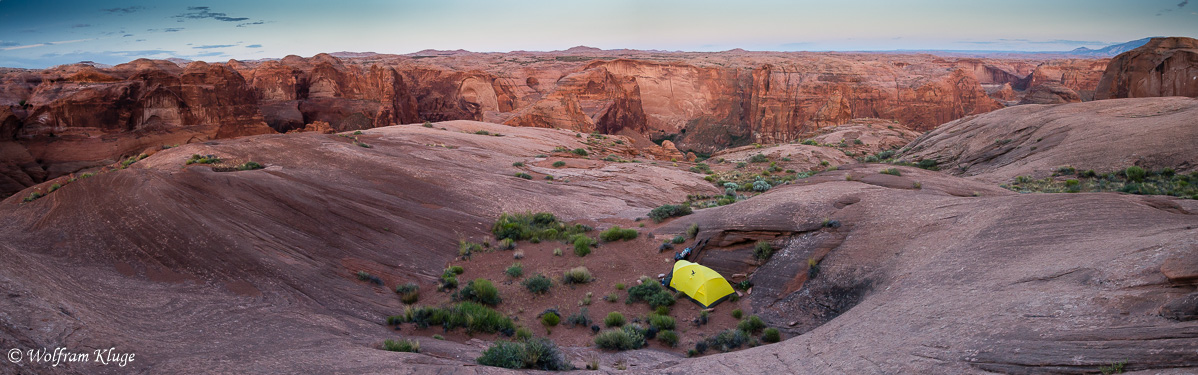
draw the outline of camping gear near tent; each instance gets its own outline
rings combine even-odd
[[[684,260],[679,260],[675,264],[671,275],[667,277],[669,281],[668,287],[683,293],[705,308],[709,308],[736,293],[729,282],[717,272],[707,267]]]

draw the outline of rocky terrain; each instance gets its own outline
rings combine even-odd
[[[855,54],[696,54],[693,62],[652,61],[652,52],[575,49],[553,53],[480,54],[434,51],[403,57],[371,55],[220,64],[139,61],[112,68],[68,66],[45,72],[7,71],[4,98],[30,97],[3,112],[6,188],[18,190],[0,205],[0,348],[114,349],[137,356],[126,368],[85,363],[0,362],[0,373],[191,373],[508,373],[476,362],[486,347],[508,335],[389,323],[412,305],[441,306],[463,296],[437,290],[449,275],[493,280],[503,301],[493,304],[500,316],[558,343],[569,366],[609,372],[686,373],[1194,373],[1198,368],[1198,198],[1112,192],[1020,193],[1003,186],[1019,178],[1080,179],[1085,170],[1132,179],[1132,167],[1150,170],[1180,190],[1197,183],[1198,98],[1148,97],[1089,101],[1075,85],[1091,74],[1061,73],[1059,82],[1031,85],[1045,64],[953,60],[885,55],[857,65]],[[640,350],[599,350],[589,327],[541,326],[541,311],[620,313],[643,323],[654,310],[629,300],[640,279],[668,272],[674,249],[661,250],[666,240],[700,248],[691,258],[726,275],[742,289],[737,298],[715,306],[705,326],[701,308],[682,298],[663,313],[677,319],[678,347],[653,340]],[[515,241],[507,251],[491,229],[501,214],[543,211],[597,230],[631,228],[636,238],[600,241],[580,255],[555,238]],[[1124,82],[1129,77],[1167,77],[1168,87],[1189,88],[1179,74],[1145,74],[1151,64],[1179,71],[1178,62],[1141,63],[1140,56],[1185,56],[1186,39],[1157,39],[1113,59],[1101,82]],[[732,353],[688,351],[741,324],[733,308],[781,331],[781,343],[750,340]],[[797,56],[843,74],[808,76],[773,59]],[[554,277],[549,292],[535,296],[522,283],[537,272]],[[694,213],[654,221],[651,209],[689,203]],[[899,70],[925,72],[876,92],[877,79]],[[419,354],[384,350],[384,339],[418,340]],[[563,272],[586,266],[594,275],[581,284],[566,284]],[[718,84],[687,86],[696,82],[725,82],[753,95],[729,100]],[[723,107],[744,121],[714,134]],[[404,302],[396,286],[417,284],[420,300]],[[999,101],[1045,100],[1058,102],[1001,108]],[[469,69],[491,59],[508,60],[496,70]],[[525,274],[513,277],[504,267],[522,261]],[[719,146],[705,159],[695,144]],[[922,121],[941,121],[947,122],[925,133]],[[1086,66],[1083,59],[1056,66]]]
[[[684,171],[694,163],[659,163],[635,157],[631,139],[465,121],[385,127],[342,136],[313,133],[266,135],[187,144],[85,179],[52,181],[62,188],[33,187],[48,194],[26,204],[21,193],[0,203],[4,287],[2,344],[14,347],[120,348],[138,353],[134,370],[171,373],[199,367],[228,372],[352,371],[491,372],[499,369],[471,365],[492,335],[429,337],[433,332],[388,329],[382,319],[404,308],[389,287],[406,281],[420,284],[428,304],[447,297],[432,290],[439,271],[458,255],[458,239],[483,240],[498,213],[548,209],[566,219],[600,227],[633,225],[653,207],[720,191],[700,173]],[[642,274],[665,272],[670,253],[659,254],[653,244],[698,224],[697,238],[711,241],[697,258],[729,274],[745,274],[755,287],[738,304],[718,306],[712,315],[725,316],[735,305],[781,329],[789,340],[748,350],[691,359],[656,349],[611,353],[586,348],[590,330],[558,328],[553,333],[578,368],[597,358],[603,370],[622,366],[645,372],[723,372],[738,369],[791,372],[1087,373],[1122,361],[1129,370],[1191,368],[1198,363],[1192,300],[1198,203],[1174,198],[1097,193],[1050,195],[1013,193],[975,176],[969,179],[908,167],[881,174],[891,166],[835,159],[837,170],[798,157],[798,152],[762,148],[770,160],[791,159],[789,168],[826,171],[736,203],[638,229],[649,240],[600,246],[591,257],[577,259],[597,273],[599,291]],[[817,148],[835,150],[832,141],[863,138],[866,147],[903,132],[869,122],[830,130]],[[589,289],[559,288],[550,298],[530,300],[503,308],[526,321],[546,303],[569,305]],[[549,246],[519,245],[529,256],[524,263],[548,273],[579,264],[547,254]],[[465,276],[500,277],[505,252],[498,257],[452,262],[473,270]],[[381,340],[397,337],[417,337],[424,355],[378,350]],[[1193,127],[1173,121],[1174,127],[1126,135],[1126,144],[1149,145],[1155,134]],[[756,241],[769,241],[779,250],[767,263],[752,260]],[[607,271],[603,256],[645,260]],[[381,278],[385,288],[356,280],[353,273],[364,270]],[[673,313],[683,322],[699,311],[683,300]],[[217,165],[186,165],[192,154],[217,156]],[[1139,107],[1193,99],[1137,99]],[[684,330],[684,346],[712,331]],[[265,169],[238,171],[227,166],[258,161]],[[1065,149],[1090,139],[1063,137],[1055,147]],[[601,154],[640,159],[640,163],[598,160]],[[93,373],[97,368],[70,364],[60,371]],[[1157,121],[1152,117],[1133,117],[1129,128]],[[1100,106],[1118,106],[1122,100],[1069,105]],[[587,158],[558,149],[589,148]],[[502,292],[519,302],[519,286]],[[729,166],[738,158],[731,152],[723,156]],[[606,301],[590,307],[601,316]],[[1062,109],[1029,105],[1026,110]]]
[[[1061,167],[1071,166],[1077,169],[1105,172],[1121,170],[1132,165],[1154,170],[1167,167],[1185,171],[1198,168],[1198,150],[1190,146],[1198,143],[1198,99],[1178,97],[1161,98],[1118,99],[1052,106],[1046,105],[1030,105],[1008,108],[951,122],[923,135],[906,146],[901,158],[908,161],[934,160],[944,172],[961,176],[972,176],[992,182],[1007,182],[1018,176],[1037,178],[1049,176]]]
[[[428,121],[473,120],[520,126],[551,127],[609,134],[637,135],[654,141],[671,140],[680,150],[710,153],[729,146],[794,141],[819,129],[866,117],[894,120],[907,127],[921,131],[958,118],[1017,104],[1026,96],[1034,103],[1089,100],[1105,65],[1105,59],[1050,59],[1036,56],[990,59],[868,53],[792,53],[731,51],[716,53],[694,53],[620,50],[606,51],[582,47],[552,52],[473,53],[462,51],[425,51],[410,55],[322,54],[309,58],[290,56],[276,60],[186,64],[167,61],[140,60],[115,66],[68,65],[44,70],[0,69],[0,152],[7,156],[0,165],[0,194],[6,195],[36,183],[110,163],[166,146],[238,136],[303,130],[312,124],[327,123],[331,132]],[[1053,87],[1047,96],[1039,93],[1045,84]]]

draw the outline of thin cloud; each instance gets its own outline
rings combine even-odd
[[[209,49],[224,48],[233,47],[236,45],[203,45],[199,46],[195,46],[191,48],[198,49]]]
[[[83,28],[89,27],[93,26],[89,24],[84,24],[80,23],[82,24],[77,24],[70,26],[73,28]]]
[[[165,28],[163,29],[148,29],[145,31],[152,32],[178,32],[185,29],[186,28]]]
[[[1182,0],[1177,6],[1178,8],[1182,8],[1186,6],[1188,4],[1189,0]]]
[[[11,41],[0,41],[0,47],[17,46],[21,44],[19,42]]]
[[[139,6],[129,6],[131,7],[101,9],[101,11],[114,14],[128,14],[136,12],[146,8]]]
[[[26,45],[22,45],[0,48],[0,50],[8,51],[9,50],[15,50],[46,46],[55,45],[74,43],[79,42],[91,40],[92,39],[81,39],[77,40],[59,41],[41,43]]]
[[[187,19],[191,19],[195,20],[202,19],[211,19],[228,22],[239,22],[249,20],[249,17],[229,17],[227,13],[219,12],[211,12],[209,7],[205,6],[198,6],[194,7],[188,7],[189,12],[180,14],[172,17],[179,19],[179,23]]]
[[[263,21],[256,21],[254,22],[242,23],[237,25],[236,27],[245,27],[251,25],[260,25],[266,23]]]
[[[254,44],[245,46],[247,48],[260,48],[264,47],[260,44]]]

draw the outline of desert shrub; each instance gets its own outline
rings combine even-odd
[[[132,156],[124,160],[120,163],[121,168],[126,168],[130,165],[148,157],[145,153],[133,156]]]
[[[481,244],[467,241],[463,240],[459,240],[459,255],[464,257],[468,257],[474,253],[483,251],[483,247]]]
[[[563,279],[563,284],[582,284],[589,283],[593,277],[589,270],[585,267],[576,267],[564,272]]]
[[[674,297],[657,282],[647,281],[639,285],[628,288],[628,296],[627,303],[631,304],[640,301],[644,301],[653,307],[674,305],[675,301]]]
[[[631,240],[636,239],[639,233],[633,229],[623,229],[618,226],[614,226],[600,233],[600,240],[607,242],[611,242],[621,240]]]
[[[627,350],[639,349],[645,345],[645,340],[644,333],[635,327],[631,326],[626,326],[618,329],[610,329],[599,334],[595,337],[594,341],[597,346],[602,349],[622,351]]]
[[[674,237],[671,241],[674,244],[681,244],[685,242],[686,238],[680,235]]]
[[[560,315],[554,312],[548,312],[541,315],[541,320],[542,324],[548,328],[556,326],[560,323],[561,319]]]
[[[690,206],[686,205],[672,205],[668,204],[657,207],[651,210],[648,216],[656,222],[660,223],[661,222],[668,218],[688,215],[693,212]]]
[[[576,155],[583,156],[588,156],[588,151],[582,148],[576,148],[576,149],[569,151],[572,153]]]
[[[442,335],[438,334],[434,334],[432,337],[433,339],[440,340],[444,340],[444,338]]]
[[[669,315],[671,309],[667,306],[657,306],[659,307],[655,308],[654,313],[658,315]]]
[[[212,164],[220,162],[220,159],[214,155],[205,155],[193,154],[190,158],[186,160],[186,164]]]
[[[522,285],[530,292],[534,294],[543,294],[548,292],[552,284],[551,280],[543,275],[539,274],[522,281]]]
[[[404,294],[418,292],[419,288],[418,284],[414,283],[406,283],[396,287],[396,294]]]
[[[841,224],[838,220],[826,219],[820,224],[824,227],[829,228],[838,228],[842,225]]]
[[[565,356],[553,342],[544,338],[535,338],[519,342],[497,341],[484,351],[477,361],[481,365],[514,369],[527,369],[547,371],[559,371],[570,370],[574,367],[567,361]]]
[[[692,239],[696,237],[700,229],[697,223],[695,223],[688,227],[687,232],[687,236]]]
[[[499,312],[486,306],[473,302],[462,302],[446,307],[410,306],[406,307],[403,315],[388,317],[388,324],[412,323],[422,328],[426,328],[430,326],[442,326],[446,331],[458,328],[465,328],[468,333],[478,332],[485,333],[505,332],[509,335],[515,331],[515,326],[511,319]]]
[[[731,311],[731,316],[735,319],[741,319],[743,315],[743,311],[739,309],[735,309]]]
[[[459,282],[455,276],[449,273],[445,273],[440,277],[439,290],[450,290],[455,289],[459,286]]]
[[[263,169],[264,167],[259,163],[252,161],[248,161],[244,163],[237,166],[236,169],[242,171],[250,170]]]
[[[516,245],[515,241],[510,238],[505,238],[498,241],[497,245],[498,249],[503,250],[511,250],[515,249]]]
[[[701,354],[710,349],[726,352],[739,348],[744,345],[751,343],[751,337],[743,331],[735,329],[730,329],[721,332],[702,341],[696,343],[695,350]]]
[[[610,327],[614,327],[623,326],[626,322],[625,317],[621,313],[613,311],[608,314],[604,319],[605,326]]]
[[[414,283],[408,283],[397,286],[395,292],[401,296],[401,301],[406,304],[413,304],[418,301],[419,297],[419,286]]]
[[[741,321],[738,325],[738,329],[739,329],[748,333],[754,334],[759,332],[766,327],[766,325],[761,318],[755,315],[753,315]]]
[[[419,299],[419,292],[413,292],[411,293],[406,293],[401,295],[401,300],[404,304],[411,305],[416,303]]]
[[[479,130],[475,132],[474,133],[474,134],[479,135],[490,135],[490,133],[488,131],[484,130]]]
[[[818,144],[818,142],[812,139],[806,139],[801,142],[801,144],[806,145],[817,146]]]
[[[746,290],[750,289],[753,285],[751,281],[746,279],[740,282],[733,284],[733,286],[737,288],[737,289]]]
[[[766,328],[763,332],[762,337],[762,341],[769,343],[775,343],[781,341],[781,337],[779,329],[774,328]]]
[[[492,306],[498,305],[502,300],[497,289],[490,280],[479,278],[467,283],[457,294],[456,299],[467,301],[472,301]]]
[[[513,258],[518,260],[524,258],[525,255],[523,251],[516,251],[514,252],[513,253]],[[533,238],[534,243],[539,242],[538,240],[537,242],[535,237],[534,240]]]
[[[766,181],[762,179],[758,179],[753,182],[752,186],[752,190],[758,192],[763,192],[767,191],[773,187]]]
[[[623,283],[618,283],[614,285],[617,290],[624,290],[626,287],[627,286]]]
[[[858,139],[854,139],[853,142],[854,145],[862,145],[864,144],[862,140]]]
[[[512,166],[517,167],[523,167],[525,163],[517,161],[519,162],[513,162]]]
[[[377,285],[383,285],[383,281],[380,278],[365,271],[357,271],[356,275],[359,281],[365,281],[373,283]]]
[[[455,265],[447,268],[445,272],[447,273],[451,273],[455,275],[459,275],[463,273],[464,273],[464,268],[461,266]]]
[[[567,164],[563,161],[554,161],[556,162],[552,163],[552,166],[556,168],[564,167]]]
[[[482,355],[477,359],[477,363],[488,366],[499,367],[513,369],[520,369],[524,368],[524,347],[518,343],[505,341],[496,341],[490,347],[483,351]]]
[[[762,261],[768,260],[774,252],[773,246],[769,242],[765,241],[758,241],[754,248],[754,257],[759,260]]]
[[[553,214],[545,212],[538,213],[502,214],[492,226],[492,232],[498,240],[510,239],[514,241],[527,240],[538,238],[542,240],[563,239],[573,235],[589,231],[589,227],[581,225],[567,225],[558,221]]]
[[[671,347],[677,346],[679,338],[676,332],[672,330],[663,330],[656,335],[657,339],[664,345]]]
[[[656,328],[660,331],[671,330],[675,328],[675,319],[669,316],[656,314],[650,314],[647,320],[650,327]]]
[[[760,154],[756,154],[752,155],[749,159],[749,162],[754,163],[764,163],[769,161],[769,160],[765,155],[758,153]]]
[[[429,121],[425,121],[422,125],[423,127],[428,128],[433,128],[433,124],[430,122]]]
[[[938,162],[936,160],[928,159],[924,159],[918,161],[916,165],[918,168],[930,170],[939,170],[938,166]]]
[[[895,168],[889,168],[881,171],[879,173],[886,174],[897,176],[901,176],[901,171]]]
[[[590,238],[585,236],[579,235],[573,240],[574,252],[577,256],[584,257],[591,252],[591,247],[595,244],[594,240]]]
[[[1136,166],[1132,166],[1125,169],[1125,174],[1128,180],[1136,182],[1143,182],[1146,172],[1143,168]]]
[[[517,328],[514,334],[513,338],[517,341],[526,341],[533,337],[533,333],[529,328],[521,326],[521,327]]]
[[[420,347],[419,342],[415,340],[402,339],[398,340],[391,340],[389,339],[384,341],[383,345],[383,349],[389,351],[419,353]]]
[[[619,296],[615,293],[613,292],[604,297],[604,300],[611,303],[618,302]]]
[[[532,176],[527,173],[522,172],[518,172],[513,176],[520,178],[531,180]]]
[[[505,269],[505,274],[512,278],[520,278],[523,274],[523,268],[521,262],[517,262],[512,264],[512,265]]]
[[[561,256],[563,255],[563,251],[559,248],[555,248],[553,252],[553,255],[556,256]]]
[[[576,326],[586,327],[590,326],[592,322],[588,315],[588,310],[586,307],[582,307],[579,312],[570,316],[566,318],[566,324],[572,327],[578,327]]]

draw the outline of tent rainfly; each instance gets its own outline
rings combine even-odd
[[[684,293],[703,307],[708,308],[722,301],[728,297],[736,293],[728,281],[717,272],[707,267],[684,260],[680,260],[675,263],[668,286],[677,291]]]

